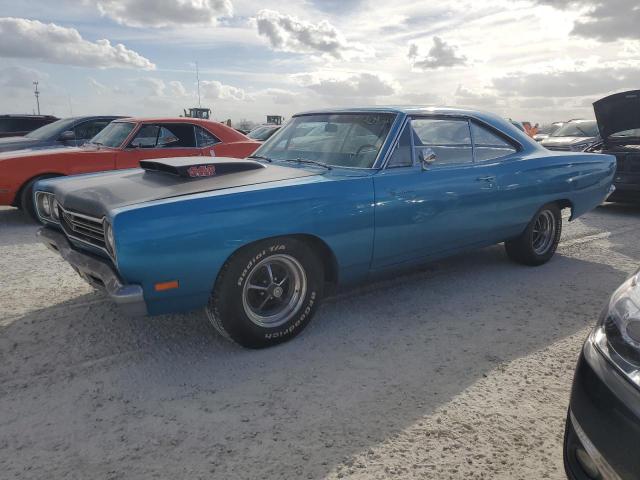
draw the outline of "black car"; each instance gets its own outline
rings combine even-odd
[[[617,202],[640,201],[640,90],[624,92],[612,95],[599,100],[593,104],[596,117],[601,134],[603,140],[586,151],[615,155],[617,161],[617,168],[614,180],[615,191],[609,196],[608,200]]]
[[[58,120],[58,118],[50,115],[0,115],[0,137],[21,136],[43,126]]]
[[[19,150],[30,148],[48,148],[66,146],[79,146],[85,143],[92,138],[113,120],[124,117],[118,116],[83,116],[61,119],[30,132],[23,136],[13,136],[4,138],[0,138],[0,152]]]
[[[252,139],[258,141],[263,142],[270,138],[274,134],[281,128],[281,125],[266,124],[268,125],[261,125],[255,128],[248,133],[247,136]]]
[[[596,326],[585,343],[575,373],[565,433],[564,452],[564,462],[567,475],[571,480],[628,480],[640,478],[640,269],[635,274],[620,286],[611,297]]]

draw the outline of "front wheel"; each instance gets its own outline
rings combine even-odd
[[[556,250],[560,239],[562,227],[562,222],[561,211],[556,204],[547,204],[538,211],[523,233],[519,237],[505,242],[506,253],[510,259],[519,263],[532,266],[537,266],[546,263],[554,254]]]
[[[323,267],[316,255],[304,242],[291,238],[277,238],[258,242],[243,248],[234,254],[222,268],[206,309],[209,320],[219,333],[242,346],[250,348],[264,348],[291,339],[303,330],[315,312],[321,298],[324,279]]]

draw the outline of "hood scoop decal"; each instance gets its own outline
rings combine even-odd
[[[253,170],[264,169],[266,166],[256,161],[250,160],[243,160],[232,158],[218,158],[214,159],[205,157],[180,157],[176,158],[169,158],[153,159],[140,161],[140,166],[148,173],[163,173],[185,178],[195,178],[212,177],[234,173],[238,173]]]

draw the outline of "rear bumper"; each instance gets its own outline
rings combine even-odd
[[[143,288],[139,285],[128,285],[123,283],[109,262],[98,257],[76,250],[62,233],[47,227],[38,229],[36,235],[47,247],[56,252],[72,266],[80,276],[93,286],[106,292],[117,305],[127,314],[133,316],[147,315],[147,310],[143,295]]]
[[[640,457],[637,450],[640,439],[640,391],[624,378],[593,345],[588,339],[583,349],[575,374],[565,435],[564,454],[565,469],[568,477],[573,480],[590,480],[578,462],[576,451],[580,447],[584,448],[599,469],[603,480],[618,480],[637,479],[640,471]]]

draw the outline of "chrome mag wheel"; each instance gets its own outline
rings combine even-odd
[[[557,227],[555,218],[552,212],[548,210],[543,210],[538,216],[535,221],[532,233],[532,248],[537,255],[544,255],[551,247],[554,243]]]
[[[276,254],[268,257],[256,264],[249,274],[243,288],[242,299],[244,311],[250,320],[255,324],[264,328],[275,328],[289,321],[298,311],[305,298],[307,289],[307,279],[304,269],[298,260],[291,256],[283,254]]]

